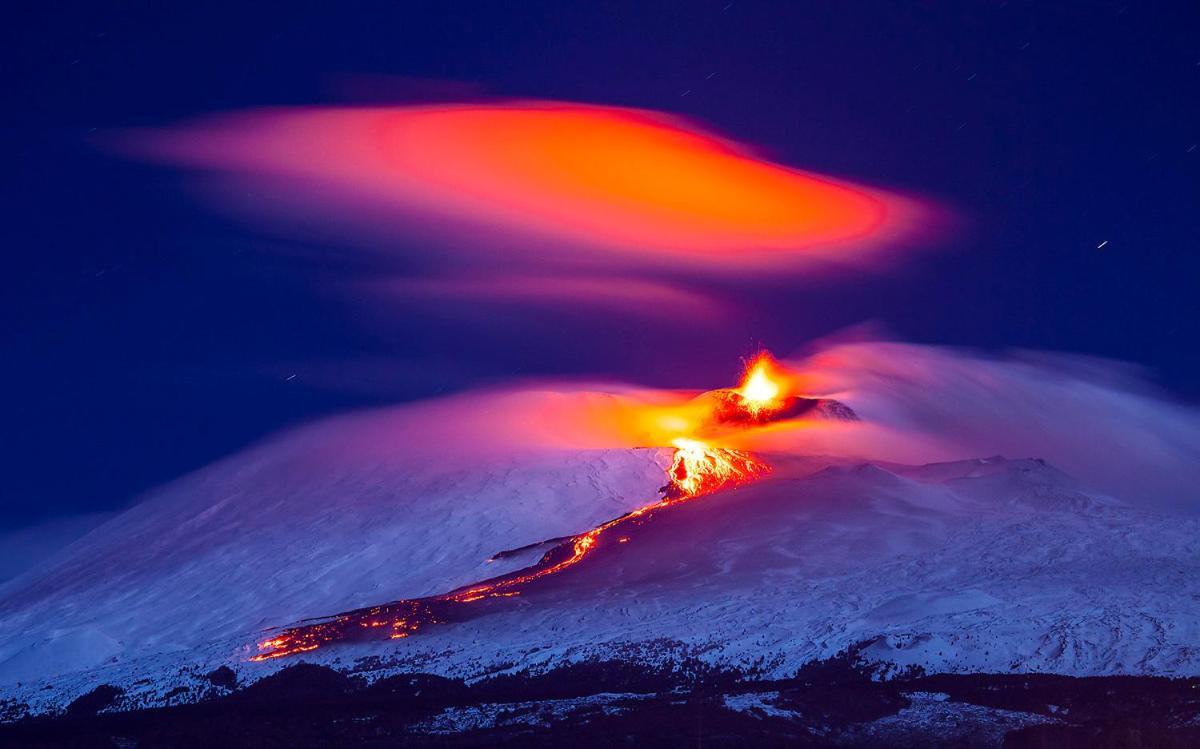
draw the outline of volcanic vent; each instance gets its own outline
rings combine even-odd
[[[764,350],[751,360],[738,387],[706,392],[697,398],[710,413],[707,427],[748,427],[793,419],[808,418],[848,421],[859,421],[858,416],[851,408],[834,399],[806,397],[798,393],[802,384],[798,375],[786,369]]]

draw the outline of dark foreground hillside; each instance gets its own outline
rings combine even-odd
[[[7,747],[394,747],[607,747],[611,746],[804,747],[917,746],[1088,747],[1200,747],[1200,680],[1141,677],[1074,678],[1050,675],[929,675],[914,673],[880,682],[850,654],[807,666],[792,679],[765,681],[748,674],[709,670],[694,663],[659,672],[612,662],[577,664],[542,674],[505,675],[473,683],[420,674],[396,676],[371,683],[315,665],[298,664],[242,689],[226,669],[211,674],[212,690],[193,704],[146,710],[123,710],[121,690],[102,686],[77,700],[62,716],[19,719],[0,728],[0,745]],[[9,721],[21,713],[21,705],[3,705]]]

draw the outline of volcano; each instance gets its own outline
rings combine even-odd
[[[749,453],[682,436],[670,446],[610,449],[493,443],[473,454],[396,449],[396,436],[412,433],[405,408],[332,419],[255,447],[166,487],[68,548],[55,559],[5,585],[0,602],[0,684],[9,716],[54,712],[105,685],[127,708],[179,703],[211,693],[211,674],[229,672],[231,684],[252,682],[301,661],[379,679],[416,672],[466,678],[614,660],[653,668],[689,660],[777,679],[850,648],[884,674],[917,667],[939,673],[1200,674],[1200,618],[1194,598],[1179,595],[1200,573],[1195,520],[1156,515],[1090,489],[1041,460],[993,457],[926,465],[906,465],[818,455]],[[801,418],[858,424],[852,404],[780,389],[748,388],[749,378],[738,388],[701,394],[688,402],[710,404],[699,432],[767,428]]]

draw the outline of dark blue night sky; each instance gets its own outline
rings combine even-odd
[[[783,353],[849,326],[872,322],[903,340],[989,349],[1029,348],[1081,353],[1139,363],[1180,400],[1200,398],[1200,6],[1195,3],[781,2],[574,3],[529,1],[521,3],[40,3],[4,24],[5,133],[2,311],[4,404],[0,528],[17,528],[58,516],[118,508],[146,489],[205,464],[279,428],[338,410],[407,400],[517,377],[594,375],[664,386],[710,386],[728,381],[740,357],[760,343]],[[331,236],[283,240],[213,211],[197,198],[193,174],[121,159],[94,145],[98,134],[130,126],[161,126],[204,113],[258,106],[419,100],[453,93],[555,99],[660,110],[694,118],[787,164],[925,197],[955,212],[958,225],[930,251],[909,256],[885,272],[842,274],[771,286],[709,283],[744,314],[723,331],[660,329],[628,317],[489,307],[448,315],[372,309],[337,291],[356,279],[402,274],[420,262],[420,246],[388,264],[341,252]]]

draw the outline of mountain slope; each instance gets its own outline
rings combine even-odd
[[[472,666],[494,650],[499,661],[523,656],[533,663],[626,651],[654,657],[656,650],[640,644],[668,639],[679,643],[676,652],[702,653],[712,661],[730,665],[764,663],[780,675],[860,641],[876,640],[866,655],[901,665],[916,663],[940,672],[1032,670],[1077,674],[1137,673],[1192,674],[1200,667],[1200,599],[1200,525],[1193,520],[1142,514],[1107,497],[1089,495],[1060,473],[1038,461],[991,460],[891,472],[871,465],[792,469],[783,461],[774,478],[678,507],[628,531],[629,543],[597,551],[591,561],[540,582],[517,606],[500,607],[490,616],[432,632],[401,647],[416,667]]]
[[[319,456],[311,448],[325,436],[318,427],[279,447],[256,449],[187,477],[132,508],[66,549],[64,555],[0,587],[0,683],[66,672],[153,653],[181,651],[227,637],[250,637],[264,627],[401,597],[423,595],[461,585],[516,563],[486,563],[495,552],[573,533],[651,501],[662,484],[668,453],[654,450],[541,451],[481,456],[470,461],[404,457],[402,450],[381,460]]]
[[[101,683],[119,684],[150,705],[223,663],[249,681],[302,659],[378,675],[417,670],[465,676],[599,658],[627,658],[650,663],[686,657],[783,676],[856,643],[868,642],[863,655],[899,667],[917,663],[933,671],[1200,674],[1200,524],[1193,518],[1158,516],[1093,493],[1041,461],[997,458],[927,466],[874,465],[827,459],[765,456],[776,468],[767,479],[658,511],[620,531],[626,541],[601,546],[582,563],[529,584],[517,598],[481,602],[473,619],[431,627],[403,641],[336,643],[273,663],[248,663],[263,628],[406,597],[436,593],[536,561],[538,547],[487,563],[496,552],[580,532],[653,499],[670,455],[658,450],[562,451],[492,456],[470,462],[390,459],[311,468],[304,448],[265,461],[253,452],[182,481],[74,545],[64,558],[6,586],[0,616],[0,691],[36,710],[54,709]]]

